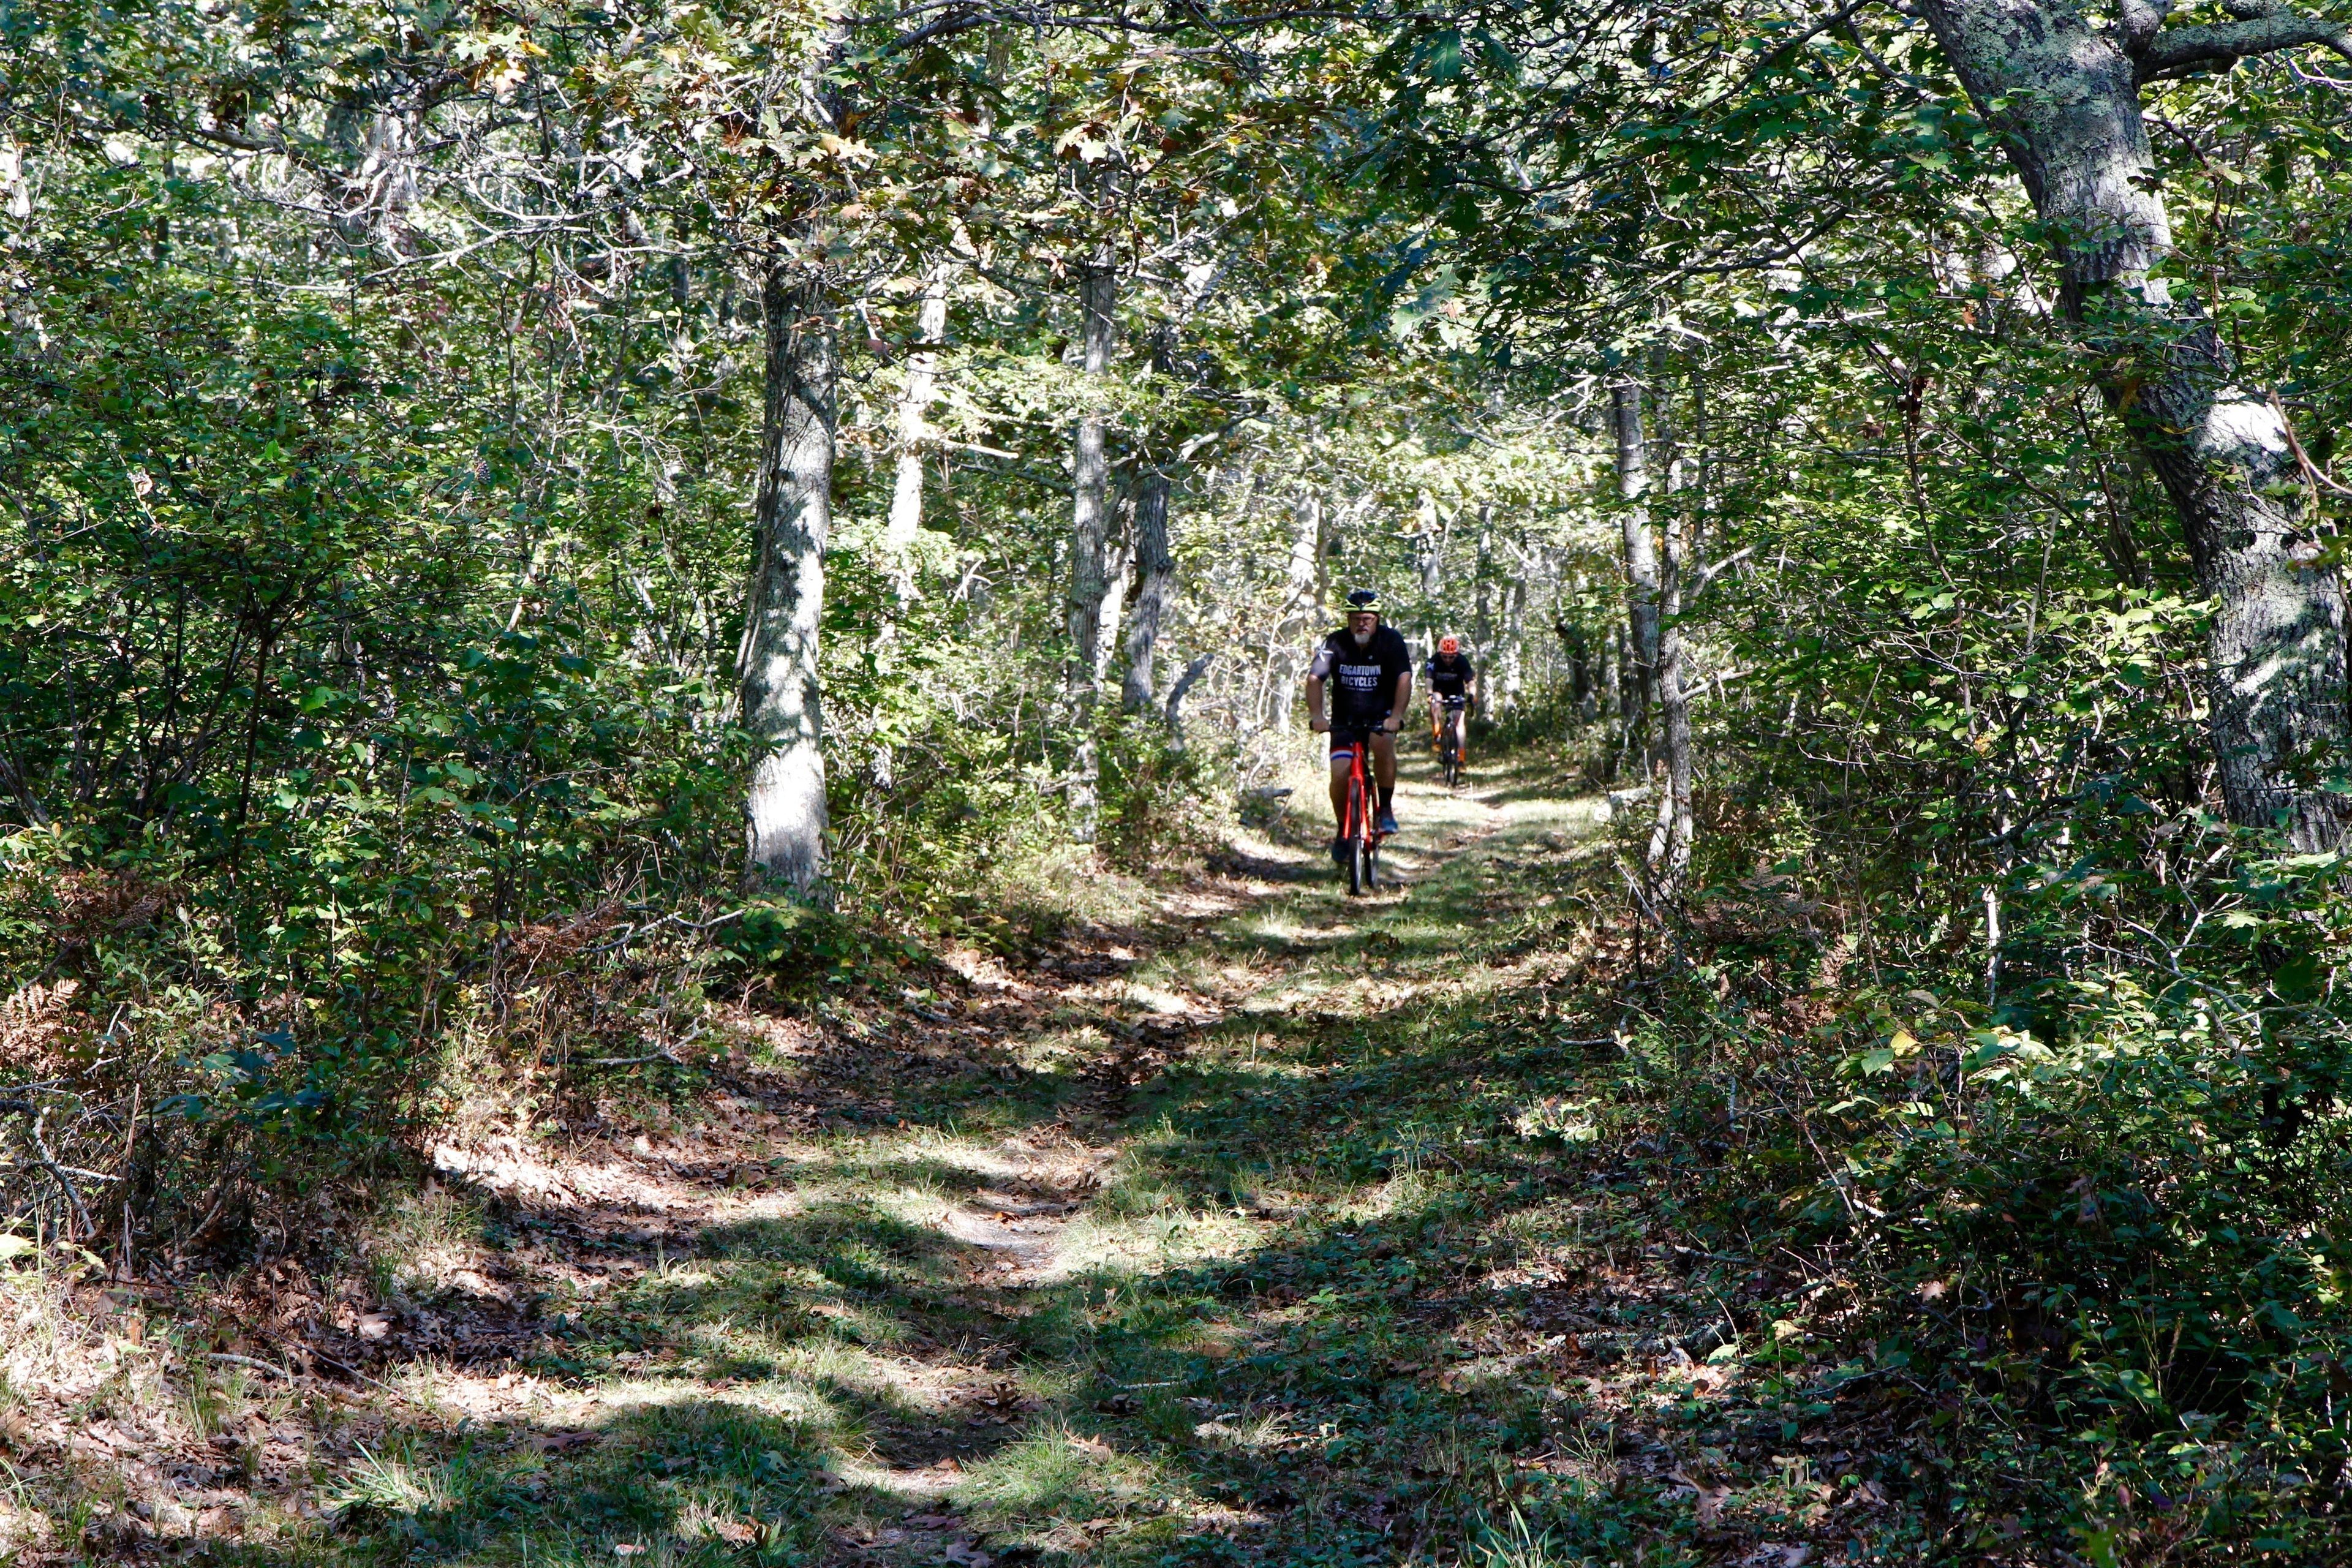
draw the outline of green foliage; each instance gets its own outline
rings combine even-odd
[[[1107,735],[1103,756],[1103,843],[1124,863],[1145,868],[1172,868],[1197,861],[1198,854],[1213,840],[1220,820],[1210,805],[1222,780],[1231,776],[1230,759],[1207,747],[1186,747],[1172,739],[1156,715],[1129,716],[1118,720]]]
[[[1849,1283],[1839,1323],[1772,1323],[1752,1360],[1797,1423],[1879,1389],[1948,1555],[2031,1550],[2097,1562],[2327,1553],[2318,1500],[2346,1472],[2344,872],[2221,824],[2210,776],[2203,615],[2157,480],[2106,422],[2022,192],[1912,11],[1411,14],[1267,27],[1189,12],[1148,23],[853,16],[637,3],[525,14],[0,3],[0,942],[9,1075],[85,1107],[69,1161],[139,1107],[150,1130],[128,1184],[155,1240],[236,1198],[253,1225],[339,1171],[383,1169],[485,1079],[562,1070],[574,1043],[674,1029],[713,971],[744,990],[849,984],[965,937],[1009,947],[1048,902],[1023,881],[1057,852],[1080,740],[1099,749],[1103,868],[1169,873],[1198,855],[1234,794],[1298,765],[1299,660],[1339,584],[1377,582],[1414,638],[1461,629],[1483,665],[1490,741],[1559,748],[1597,782],[1645,784],[1639,676],[1622,656],[1607,383],[1643,382],[1653,448],[1646,514],[1688,545],[1675,623],[1691,649],[1706,832],[1672,931],[1643,931],[1619,1102],[1549,1084],[1444,1124],[1545,1161],[1642,1131],[1689,1159],[1687,1195],[1728,1247],[1786,1247]],[[2149,89],[2178,248],[2161,263],[2294,418],[2323,535],[2346,405],[2347,125],[2336,85],[2276,62]],[[757,742],[734,728],[734,656],[762,444],[763,277],[778,265],[825,279],[845,344],[821,661],[834,879],[816,901],[740,900],[740,797]],[[1118,514],[1169,479],[1179,576],[1147,710],[1081,721],[1067,637],[1070,426],[1105,419]],[[1419,1189],[1443,1103],[1360,1046],[1352,1102],[1305,1097],[1324,1175]],[[467,1458],[417,1454],[354,1478],[349,1499],[454,1552],[513,1491]],[[1498,1563],[1621,1552],[1657,1499],[1623,1519],[1496,1515],[1475,1549]],[[1310,1284],[1369,1314],[1419,1276],[1325,1237],[1295,1259]],[[1105,378],[1078,374],[1073,266],[1114,258],[1122,349]],[[1075,1451],[1055,1436],[974,1481],[974,1496],[1078,1497]],[[1208,656],[1181,735],[1160,712],[1173,671]],[[62,1222],[70,1205],[26,1175],[8,1201]],[[616,1521],[670,1505],[615,1473]],[[1121,1201],[1153,1212],[1181,1183],[1138,1174]],[[1349,1418],[1324,1458],[1367,1448],[1373,1423]]]

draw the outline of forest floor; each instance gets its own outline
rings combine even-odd
[[[83,1376],[79,1401],[46,1433],[37,1402],[9,1415],[18,1548],[196,1552],[239,1561],[941,1563],[1186,1562],[1797,1563],[1843,1560],[1891,1517],[1864,1455],[1746,1361],[1789,1329],[1756,1303],[1791,1280],[1683,1247],[1648,1148],[1602,1147],[1591,1114],[1617,1050],[1614,993],[1584,978],[1592,958],[1629,941],[1573,891],[1577,864],[1609,856],[1604,807],[1527,765],[1445,791],[1415,766],[1400,795],[1395,889],[1351,900],[1321,852],[1319,798],[1112,925],[1078,925],[1014,959],[964,951],[885,1005],[814,1005],[737,1018],[754,1048],[723,1073],[618,1068],[594,1118],[439,1146],[425,1190],[389,1206],[368,1247],[375,1272],[331,1289],[285,1278],[276,1305],[221,1300],[210,1323],[145,1333],[127,1319],[60,1318],[50,1342]],[[47,1451],[79,1477],[70,1497],[33,1481]]]

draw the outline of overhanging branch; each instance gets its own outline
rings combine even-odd
[[[2341,22],[2283,13],[2230,23],[2172,28],[2156,34],[2138,58],[2138,80],[2143,83],[2190,75],[2216,66],[2226,66],[2239,59],[2317,44],[2352,59],[2352,27]]]

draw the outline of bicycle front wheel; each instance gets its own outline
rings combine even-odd
[[[1349,890],[1351,896],[1361,896],[1371,891],[1373,885],[1376,852],[1363,837],[1360,836],[1350,840],[1348,869],[1349,877]]]

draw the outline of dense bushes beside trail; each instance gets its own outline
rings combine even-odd
[[[304,1194],[406,1163],[415,1136],[463,1111],[520,1115],[570,1081],[573,1058],[643,1057],[689,1043],[709,997],[782,984],[789,993],[887,975],[946,942],[1015,941],[1031,892],[1005,894],[1005,878],[1050,842],[1051,819],[1013,814],[961,728],[902,747],[898,784],[885,802],[859,800],[860,780],[843,781],[844,875],[828,907],[744,898],[733,880],[739,773],[728,750],[655,767],[645,731],[624,722],[586,661],[517,632],[457,662],[457,702],[391,734],[362,721],[336,740],[313,739],[244,816],[233,871],[173,825],[79,812],[0,839],[0,970],[18,981],[0,1022],[10,1093],[38,1108],[48,1155],[127,1184],[104,1190],[53,1179],[30,1157],[8,1177],[9,1200],[51,1232],[152,1259],[158,1248],[227,1258],[325,1245],[300,1231]],[[1150,737],[1110,748],[1116,851],[1153,858],[1188,844],[1196,773]],[[622,735],[640,750],[633,762],[597,763],[597,742]],[[333,703],[317,700],[310,721],[330,730]],[[575,729],[562,720],[586,711],[607,717]]]
[[[1915,1462],[1919,1493],[1956,1544],[1990,1552],[2022,1537],[2102,1561],[2131,1562],[2168,1544],[2307,1554],[2338,1532],[2347,1433],[2339,1406],[2352,1330],[2338,1252],[2352,1142],[2340,1111],[2283,1131],[2275,1081],[2204,1007],[2116,982],[2082,985],[2051,1040],[1989,1022],[1979,1004],[1937,999],[1921,984],[1813,994],[1801,970],[1784,977],[1821,1020],[1806,1028],[1772,1027],[1771,1007],[1718,998],[1702,974],[1668,982],[1639,1040],[1633,1080],[1666,1111],[1689,1160],[1710,1247],[1745,1257],[1798,1257],[1816,1287],[1789,1321],[1752,1324],[1759,1336],[1792,1338],[1807,1365],[1796,1404],[1878,1410]]]
[[[2351,1036],[2338,992],[2351,942],[2337,856],[2282,856],[2215,816],[2195,715],[2195,614],[2154,592],[2052,593],[2037,609],[1942,588],[1817,599],[1806,626],[1774,595],[1755,652],[1799,698],[1778,713],[1723,711],[1695,888],[1632,1008],[1622,1136],[1663,1121],[1708,1249],[1801,1269],[1810,1284],[1783,1318],[1742,1328],[1790,1351],[1785,1394],[1791,1419],[1858,1422],[1899,1442],[1945,1551],[1973,1561],[2317,1563],[2336,1554],[2352,1464],[2352,1237]],[[1622,852],[1638,865],[1647,824],[1636,824]]]
[[[506,1085],[559,1079],[572,1057],[636,1056],[687,1037],[708,980],[779,972],[795,985],[906,962],[906,943],[997,930],[996,878],[1060,835],[1043,782],[1056,765],[1019,658],[973,687],[961,641],[995,633],[969,595],[916,594],[866,554],[835,557],[827,664],[836,874],[823,918],[767,919],[772,941],[715,944],[740,907],[742,791],[755,743],[735,728],[731,669],[744,541],[740,496],[758,391],[725,365],[759,328],[719,292],[662,294],[628,321],[584,320],[560,291],[507,300],[495,276],[391,280],[321,304],[306,220],[218,177],[58,151],[30,222],[13,213],[0,273],[11,300],[0,379],[0,1135],[13,1158],[0,1188],[8,1213],[109,1253],[226,1258],[301,1245],[299,1194],[400,1163],[421,1128]],[[1109,737],[1119,852],[1160,842],[1200,775],[1150,732]],[[975,571],[1030,520],[970,510],[986,492],[968,485],[966,543],[928,534],[931,570]],[[645,405],[627,366],[697,365],[716,391],[693,405]],[[156,247],[144,226],[162,210],[220,245]]]

